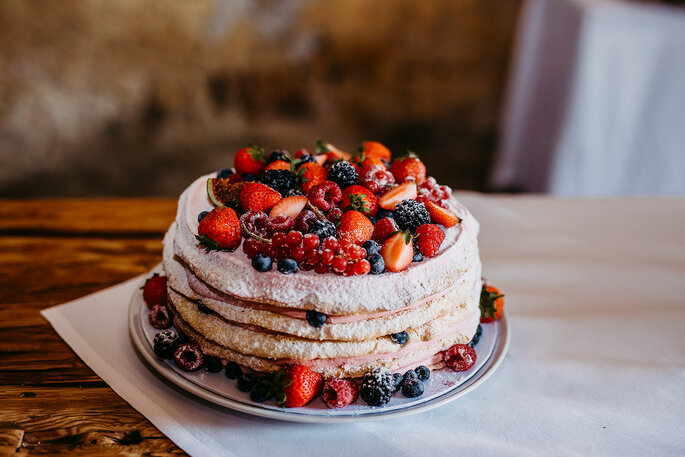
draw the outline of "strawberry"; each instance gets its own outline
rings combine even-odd
[[[372,237],[373,240],[379,243],[383,243],[392,233],[399,231],[399,227],[393,218],[385,217],[377,222],[375,225],[374,230]]]
[[[286,170],[290,171],[290,163],[286,161],[282,160],[279,160],[272,162],[265,167],[265,171],[268,170]]]
[[[442,229],[436,225],[432,224],[422,224],[416,229],[417,239],[417,243],[422,254],[428,257],[432,257],[435,256],[440,246],[444,240],[445,235]]]
[[[212,250],[233,250],[240,245],[241,237],[241,231],[240,222],[234,210],[229,207],[221,206],[215,208],[210,212],[200,221],[196,238],[205,249],[208,252]]]
[[[400,183],[412,178],[420,185],[425,180],[426,174],[426,168],[423,163],[413,151],[407,150],[407,153],[393,161],[391,165],[391,172],[395,178]]]
[[[264,211],[271,208],[282,199],[281,195],[275,190],[265,184],[249,182],[244,187],[240,193],[239,196],[240,205],[244,211]]]
[[[402,271],[411,264],[414,255],[412,238],[410,232],[407,231],[403,232],[399,232],[393,235],[385,241],[381,249],[380,253],[385,263],[386,270],[394,272]]]
[[[147,279],[143,289],[143,297],[149,309],[151,309],[156,305],[166,306],[167,302],[167,280],[165,276],[161,276],[156,272],[151,278]]]
[[[240,149],[236,154],[234,161],[234,166],[236,170],[236,173],[245,174],[260,175],[265,169],[266,151],[263,147],[256,146],[249,147]]]
[[[341,204],[342,208],[346,210],[354,210],[359,211],[369,216],[374,216],[378,211],[377,199],[371,191],[360,185],[352,185],[345,188],[342,192],[343,196]]]
[[[295,365],[291,364],[274,376],[275,380],[275,384],[282,386],[282,392],[279,392],[276,397],[279,403],[287,407],[299,407],[303,406],[320,393],[323,385],[323,379],[319,374],[302,365]]]
[[[382,159],[389,162],[391,158],[391,154],[387,147],[380,143],[375,141],[364,141],[361,147],[362,153],[365,157],[369,157],[373,158]]]
[[[449,228],[453,226],[462,221],[463,220],[454,214],[454,213],[447,209],[443,208],[435,203],[427,200],[424,204],[431,218],[431,221]]]
[[[327,172],[324,167],[317,163],[304,163],[297,170],[297,177],[301,185],[302,193],[308,194],[311,188],[321,183],[326,179]]]
[[[378,205],[382,208],[388,210],[394,210],[396,205],[403,200],[414,199],[417,197],[417,186],[415,182],[407,182],[397,186],[384,194],[378,199]]]
[[[498,319],[502,316],[504,304],[503,298],[504,296],[497,288],[487,285],[483,285],[481,292],[480,300],[481,322],[484,323],[492,322]]]
[[[307,197],[301,196],[292,196],[280,200],[271,210],[269,216],[271,220],[280,215],[284,215],[289,217],[294,220],[304,208],[308,201]]]
[[[386,165],[379,158],[375,157],[365,157],[361,162],[361,171],[359,175],[362,176],[368,175],[374,167],[378,167],[383,170],[387,170]]]
[[[374,227],[370,220],[365,215],[358,211],[352,210],[344,213],[341,218],[338,228],[338,233],[341,240],[345,238],[356,244],[361,244],[371,238],[374,231]]]
[[[324,141],[320,139],[316,142],[317,146],[315,154],[316,156],[323,155],[326,157],[326,161],[329,162],[343,160],[347,160],[351,159],[352,155],[351,154],[341,150],[329,143],[324,142]]]

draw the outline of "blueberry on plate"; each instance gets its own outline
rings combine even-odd
[[[404,373],[403,378],[404,380],[411,379],[418,379],[418,375],[415,371],[411,369]]]
[[[242,375],[242,371],[240,367],[237,363],[233,361],[229,361],[226,365],[225,370],[225,374],[227,378],[232,379],[237,379]]]
[[[207,371],[211,373],[216,373],[220,372],[223,368],[223,364],[220,358],[213,356],[205,356],[204,366]]]
[[[419,380],[423,382],[427,381],[430,377],[430,369],[429,369],[425,366],[421,365],[414,370],[415,371],[417,375]]]
[[[259,380],[255,375],[248,373],[240,375],[237,381],[237,387],[240,391],[245,392],[250,392]]]
[[[420,380],[411,378],[413,379],[406,379],[403,381],[401,389],[404,396],[409,398],[413,398],[421,396],[424,392],[424,388],[423,384]]]

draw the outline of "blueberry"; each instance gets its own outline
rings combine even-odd
[[[197,304],[198,308],[199,311],[204,314],[211,314],[215,312],[204,304],[202,300],[198,300]]]
[[[272,259],[265,254],[261,253],[256,255],[252,259],[252,265],[257,271],[264,272],[271,270],[272,266]]]
[[[247,373],[249,374],[243,374],[238,378],[237,383],[237,387],[240,391],[245,392],[250,392],[259,380],[255,375]]]
[[[420,380],[416,379],[405,379],[402,384],[401,390],[403,395],[409,398],[413,398],[421,396],[424,392],[424,388],[423,384]]]
[[[414,250],[412,262],[420,262],[423,260],[423,256],[418,246],[414,246]]]
[[[205,356],[205,361],[204,366],[207,371],[212,373],[216,373],[220,372],[223,368],[223,364],[220,358],[213,356]]]
[[[472,347],[475,347],[478,343],[481,337],[482,333],[482,328],[481,324],[479,324],[475,333],[470,343],[468,344]]]
[[[225,371],[226,377],[230,379],[237,379],[242,375],[242,371],[240,367],[236,362],[230,361],[226,364]]]
[[[272,390],[270,385],[263,381],[259,381],[250,392],[250,398],[252,401],[261,403],[266,401],[272,397]]]
[[[419,380],[423,382],[427,381],[430,377],[430,369],[429,369],[425,366],[421,365],[414,370],[415,371],[417,375]]]
[[[217,178],[226,178],[233,174],[234,174],[234,170],[229,168],[225,168],[220,170],[219,170],[217,174]]]
[[[290,274],[298,272],[298,266],[296,261],[292,259],[286,259],[279,260],[277,265],[278,271],[284,274]]]
[[[398,373],[394,373],[393,376],[395,384],[395,392],[399,391],[401,387],[403,380],[404,379],[402,374]]]
[[[306,313],[306,317],[309,324],[316,328],[323,326],[327,319],[327,315],[313,310],[308,310]]]
[[[362,245],[362,247],[366,250],[367,254],[367,259],[373,254],[377,254],[380,252],[381,246],[376,242],[372,240],[366,240]]]
[[[275,150],[271,153],[266,161],[266,165],[276,161],[288,161],[289,159],[287,151],[278,149],[280,150]]]
[[[380,254],[376,253],[377,254],[372,254],[368,256],[367,260],[369,261],[370,265],[370,274],[377,275],[383,273],[385,270],[385,263],[383,258]]]
[[[204,217],[210,212],[207,211],[202,211],[198,216],[198,222],[201,222]]]
[[[403,378],[404,380],[413,379],[417,379],[418,381],[418,375],[415,371],[411,369],[404,373]]]
[[[388,217],[394,220],[394,215],[393,211],[389,210],[387,210],[380,208],[382,209],[379,209],[377,214],[376,217],[378,220],[384,219],[382,218]]]
[[[391,339],[396,343],[401,345],[405,344],[408,340],[409,337],[407,331],[403,331],[398,333],[392,334],[390,335]]]

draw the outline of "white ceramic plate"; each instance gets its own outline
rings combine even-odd
[[[129,316],[130,334],[135,347],[149,366],[175,385],[201,398],[230,409],[268,418],[298,422],[323,423],[334,423],[394,418],[428,410],[450,402],[472,391],[487,379],[500,365],[507,351],[510,339],[506,315],[494,323],[482,324],[483,330],[480,341],[476,346],[477,362],[469,371],[455,372],[449,369],[435,370],[424,384],[425,390],[421,397],[411,399],[403,397],[400,391],[383,407],[370,407],[359,398],[355,403],[339,409],[329,409],[320,397],[301,408],[285,408],[277,406],[273,400],[263,403],[252,402],[247,394],[237,389],[235,380],[228,379],[223,372],[209,373],[202,369],[191,373],[179,369],[172,360],[162,360],[153,353],[153,337],[159,331],[148,324],[148,309],[142,298],[142,291],[136,290],[130,305]]]

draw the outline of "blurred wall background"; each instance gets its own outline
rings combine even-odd
[[[59,2],[4,0],[0,4],[0,197],[177,195],[196,175],[231,165],[234,151],[250,142],[293,151],[301,147],[312,147],[320,136],[344,149],[352,149],[363,139],[380,140],[396,153],[410,147],[420,153],[432,175],[456,188],[484,190],[495,144],[498,118],[519,4],[519,0],[381,0],[372,2],[361,0],[200,0],[183,2],[164,0],[63,0]]]

